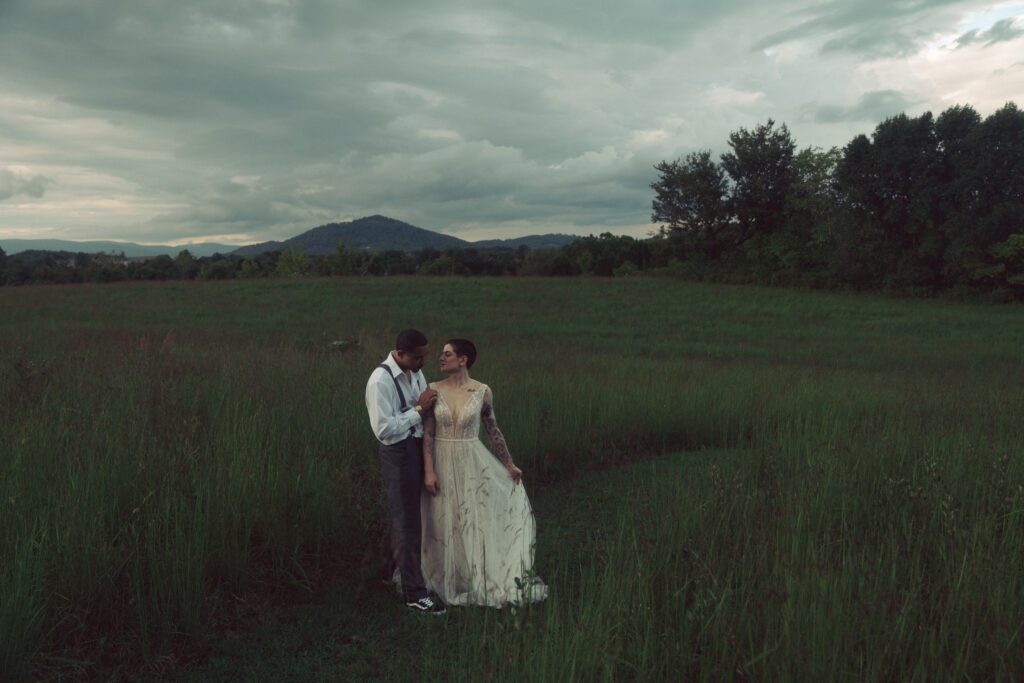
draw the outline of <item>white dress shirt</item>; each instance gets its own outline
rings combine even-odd
[[[428,386],[422,371],[410,372],[402,371],[390,352],[383,363],[389,370],[379,367],[370,374],[365,391],[365,400],[371,426],[376,437],[382,444],[390,445],[401,441],[409,436],[422,437],[423,432],[421,415],[414,409],[420,395]],[[395,382],[392,377],[397,378],[397,382],[403,392],[407,410],[401,413],[401,403],[397,394]]]

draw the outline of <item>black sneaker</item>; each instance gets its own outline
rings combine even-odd
[[[413,611],[434,615],[441,615],[446,613],[446,608],[441,602],[429,597],[424,597],[417,600],[406,602],[406,606]]]

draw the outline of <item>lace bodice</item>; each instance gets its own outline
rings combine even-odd
[[[487,386],[482,384],[473,389],[448,389],[432,384],[439,394],[439,398],[435,406],[434,415],[436,423],[435,430],[435,439],[477,439],[479,434],[481,411]]]

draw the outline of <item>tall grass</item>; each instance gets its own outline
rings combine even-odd
[[[646,476],[592,565],[548,567],[555,592],[549,605],[522,622],[487,613],[467,621],[462,655],[499,676],[636,678],[676,673],[701,678],[821,675],[845,679],[1021,673],[1021,514],[1024,314],[1019,310],[650,281],[452,280],[391,279],[207,283],[0,290],[0,506],[0,672],[9,678],[71,667],[86,672],[166,652],[178,641],[200,638],[228,595],[264,580],[302,588],[323,562],[360,563],[381,529],[382,495],[361,393],[367,376],[403,326],[419,326],[432,338],[470,336],[482,350],[476,374],[496,391],[496,414],[527,477],[555,481],[655,452],[726,447],[736,454]],[[473,651],[477,637],[499,637],[511,650]]]
[[[914,465],[896,465],[865,440],[844,454],[810,458],[803,443],[765,441],[767,449],[699,453],[704,457],[672,458],[636,470],[636,481],[605,502],[617,513],[609,534],[591,538],[571,554],[548,548],[555,559],[545,576],[554,588],[547,604],[505,613],[465,611],[447,632],[428,631],[426,676],[439,680],[551,681],[558,680],[1018,680],[1024,668],[1021,626],[1024,621],[1024,586],[1021,563],[1023,489],[1012,484],[1005,457],[993,454],[970,475],[938,463],[954,463],[962,454],[958,450],[934,451]]]

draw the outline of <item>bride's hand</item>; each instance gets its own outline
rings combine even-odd
[[[522,470],[514,465],[508,466],[508,471],[515,485],[521,484],[522,476]]]
[[[424,479],[424,487],[431,495],[436,496],[439,492],[439,485],[434,473],[430,472],[425,474]]]

